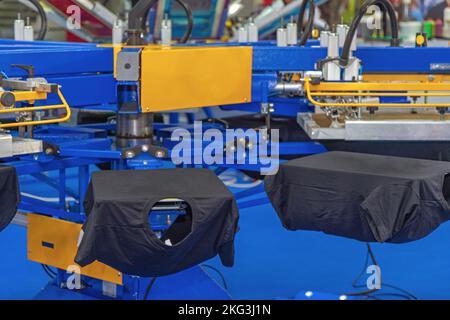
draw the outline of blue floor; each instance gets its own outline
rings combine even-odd
[[[356,241],[325,235],[320,233],[299,231],[293,232],[284,230],[270,204],[247,209],[241,210],[240,230],[236,239],[236,254],[235,265],[232,269],[221,266],[218,257],[208,262],[222,271],[227,281],[231,297],[239,299],[262,299],[289,298],[304,290],[337,294],[352,291],[351,283],[362,269],[366,252],[365,244]],[[444,224],[430,236],[417,242],[402,245],[378,244],[373,245],[374,252],[381,266],[383,282],[398,286],[409,291],[421,299],[450,299],[450,253],[447,246],[450,241],[450,224]],[[32,299],[49,281],[39,265],[26,260],[26,228],[11,225],[0,234],[0,251],[2,255],[0,266],[0,299]],[[31,182],[24,181],[23,189],[28,192],[38,192],[38,187]],[[47,190],[45,196],[56,196]]]

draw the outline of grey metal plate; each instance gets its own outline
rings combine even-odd
[[[116,61],[117,80],[122,81],[138,81],[140,72],[140,52],[123,52],[123,51],[118,54],[117,63]]]
[[[0,158],[10,157],[18,155],[22,155],[29,154],[39,153],[43,151],[42,141],[38,140],[12,137],[11,135],[7,134],[0,134]]]
[[[345,140],[354,141],[360,140],[387,141],[397,140],[412,141],[450,141],[450,121],[432,121],[428,120],[418,121],[406,121],[402,120],[396,121],[390,121],[346,121],[345,128],[346,133]]]
[[[9,157],[12,155],[12,136],[8,134],[0,134],[0,158]]]
[[[298,122],[311,139],[318,140],[335,140],[358,141],[450,141],[450,120],[377,120],[346,120],[345,125],[341,128],[332,128],[320,126],[309,113],[298,113]]]
[[[43,146],[42,141],[38,140],[21,138],[13,138],[13,155],[19,155],[30,154],[39,153],[43,151]]]
[[[336,128],[322,127],[312,118],[311,113],[299,113],[297,119],[299,124],[308,135],[311,139],[318,140],[345,140],[345,128]]]

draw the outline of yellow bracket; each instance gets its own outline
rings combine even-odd
[[[10,113],[29,112],[60,109],[65,109],[66,113],[64,117],[44,120],[40,120],[20,122],[12,123],[0,124],[0,128],[7,128],[23,126],[48,124],[59,123],[64,122],[70,119],[71,115],[71,111],[69,106],[61,91],[58,85],[57,93],[62,103],[58,105],[42,106],[34,107],[12,108],[0,108],[0,114]],[[25,101],[32,102],[39,100],[43,100],[47,98],[47,94],[43,92],[25,91],[13,91],[11,92],[15,97],[17,102]]]
[[[450,107],[450,103],[363,103],[322,102],[314,99],[314,97],[347,97],[351,96],[362,97],[380,97],[384,96],[397,97],[402,97],[406,96],[415,97],[450,97],[450,83],[438,82],[414,83],[375,82],[323,82],[319,84],[312,84],[310,78],[305,78],[304,82],[304,86],[307,98],[312,104],[323,107],[407,107],[411,108],[442,107]]]
[[[32,261],[56,267],[63,270],[67,270],[69,266],[79,267],[80,274],[120,285],[124,284],[121,272],[97,261],[94,262],[82,268],[74,262],[78,249],[78,239],[83,225],[38,214],[27,213],[28,224],[27,233],[28,251],[28,259]]]

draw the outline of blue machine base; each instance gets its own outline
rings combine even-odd
[[[169,276],[158,277],[150,291],[148,296],[148,300],[230,300],[231,298],[229,294],[199,266],[197,266]],[[36,300],[99,300],[96,298],[73,290],[63,289],[58,287],[55,280],[51,280],[34,298]],[[146,286],[140,287],[140,297],[145,292]]]

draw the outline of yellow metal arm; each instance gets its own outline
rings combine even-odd
[[[64,122],[70,119],[71,115],[71,111],[69,106],[61,91],[59,85],[58,88],[57,93],[62,103],[57,105],[43,106],[34,107],[12,108],[8,108],[0,109],[0,114],[10,113],[29,112],[60,109],[65,109],[66,113],[64,117],[51,119],[20,122],[12,123],[0,124],[0,128],[7,128],[23,126],[36,125],[40,125],[58,123]],[[42,100],[47,98],[47,94],[42,92],[22,91],[16,92],[12,91],[17,101],[28,101],[32,102],[36,100]]]
[[[333,102],[324,102],[315,100],[314,97],[326,96],[329,97],[347,97],[351,96],[362,97],[380,97],[384,96],[397,97],[411,96],[412,97],[450,97],[450,83],[439,82],[417,83],[370,82],[323,82],[319,84],[311,84],[310,78],[305,78],[304,82],[304,86],[307,98],[312,104],[323,107],[407,107],[411,108],[440,107],[450,107],[450,103],[371,103],[357,102],[359,103]]]

